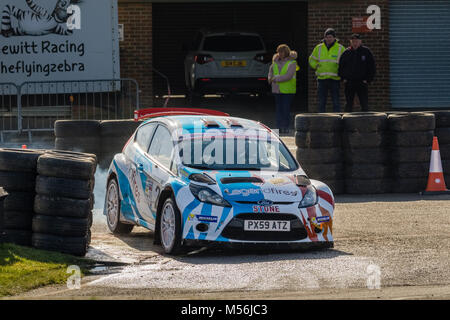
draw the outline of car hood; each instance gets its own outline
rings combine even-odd
[[[306,191],[306,187],[301,187],[295,184],[295,175],[306,175],[301,169],[291,172],[251,171],[224,171],[202,170],[197,170],[185,168],[187,178],[191,173],[199,173],[208,175],[217,182],[207,186],[221,195],[225,200],[234,202],[247,203],[257,203],[261,201],[262,206],[266,204],[264,200],[269,204],[276,202],[281,204],[301,201]],[[199,184],[196,181],[191,183]]]

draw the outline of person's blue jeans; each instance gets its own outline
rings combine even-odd
[[[290,94],[274,93],[276,108],[276,122],[277,128],[283,131],[288,130],[290,122],[290,109],[292,101],[295,95],[296,94]]]
[[[333,105],[333,112],[341,112],[340,101],[340,81],[338,80],[326,79],[322,80],[318,79],[318,94],[319,112],[326,112],[326,106],[329,90],[331,94]]]

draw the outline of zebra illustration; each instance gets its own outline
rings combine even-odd
[[[50,14],[43,8],[39,6],[32,0],[25,0],[28,6],[32,10],[22,10],[12,5],[6,5],[2,11],[1,22],[1,33],[4,37],[15,36],[39,36],[52,33],[62,35],[69,35],[73,32],[67,27],[67,21],[72,16],[67,13],[67,9],[70,5],[80,3],[82,0],[58,0],[52,13]]]

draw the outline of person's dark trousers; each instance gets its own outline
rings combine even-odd
[[[276,108],[276,124],[278,129],[280,129],[280,133],[283,133],[289,129],[290,117],[290,110],[291,104],[295,94],[290,94],[274,93]]]
[[[362,81],[356,80],[350,80],[345,83],[345,91],[346,101],[345,112],[353,112],[353,106],[354,102],[355,94],[357,94],[359,99],[362,111],[368,111],[368,85]]]
[[[328,94],[330,90],[333,104],[333,112],[341,112],[340,101],[340,81],[331,79],[324,79],[322,80],[318,79],[318,92],[319,112],[326,112],[326,106]]]

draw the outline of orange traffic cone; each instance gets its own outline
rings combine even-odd
[[[426,189],[422,194],[428,195],[437,194],[445,194],[450,193],[450,190],[447,189],[444,178],[438,140],[434,135],[433,140],[432,150],[430,162],[429,176],[427,185]]]

